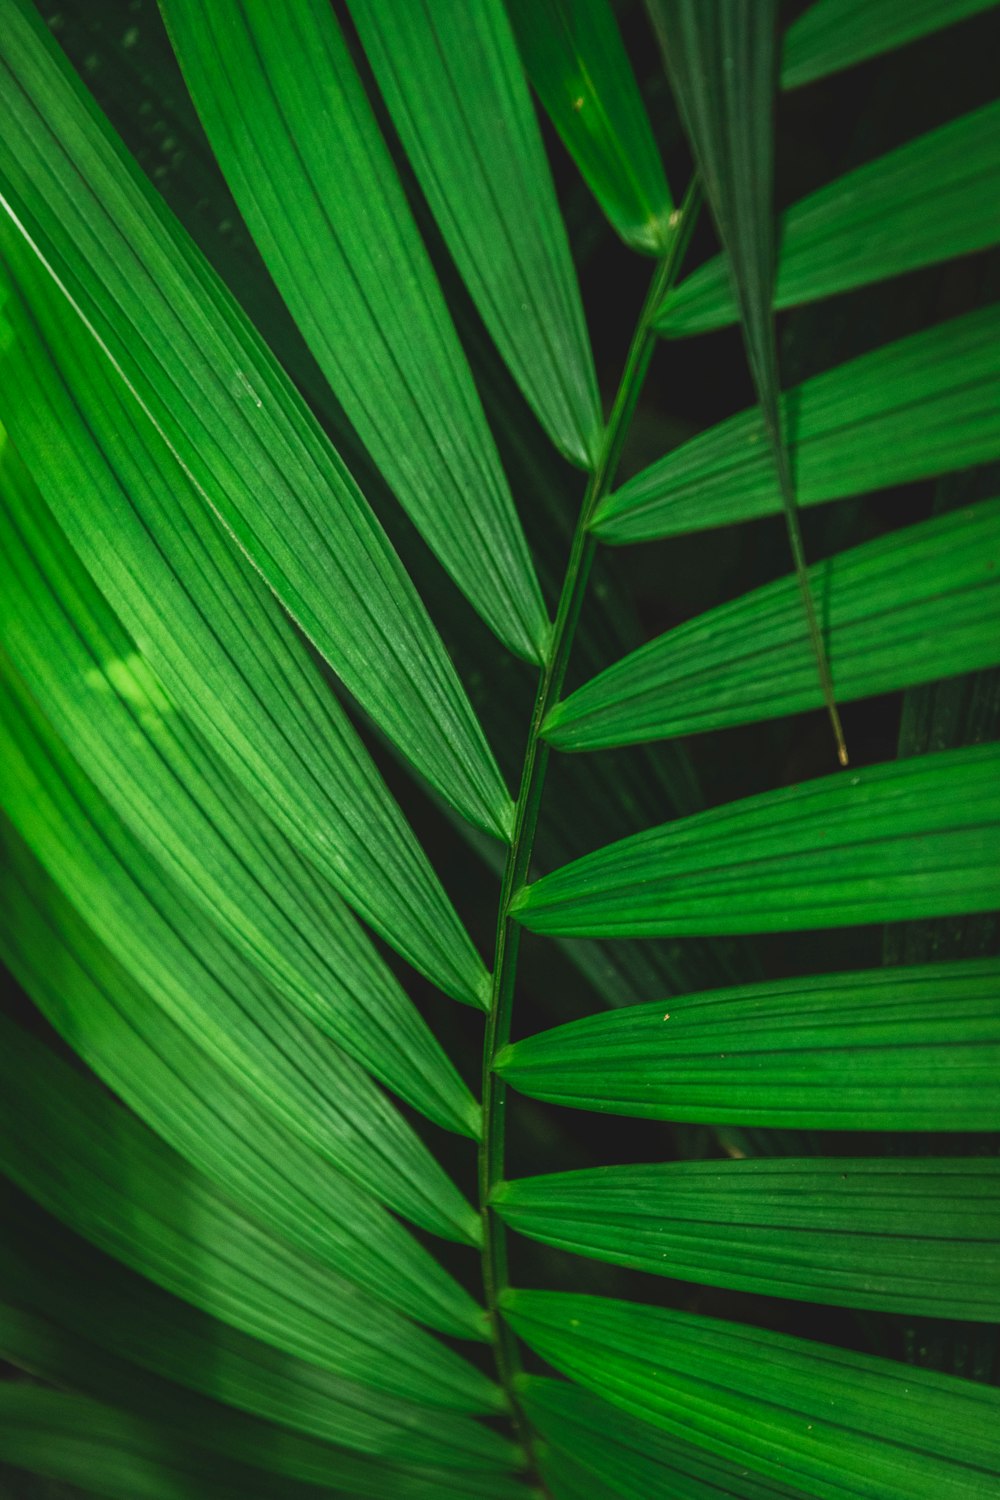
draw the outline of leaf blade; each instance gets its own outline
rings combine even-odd
[[[789,28],[785,37],[782,65],[782,87],[792,89],[898,47],[991,7],[996,0],[911,0],[904,5],[895,0],[816,0]]]

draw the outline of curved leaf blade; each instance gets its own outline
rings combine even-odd
[[[789,28],[785,37],[782,61],[782,86],[789,90],[856,64],[990,8],[997,0],[826,0],[817,0]]]
[[[783,417],[799,505],[811,505],[994,460],[1000,455],[1000,306],[994,305],[883,347],[813,378],[783,395]],[[754,410],[741,413],[689,441],[636,476],[597,506],[591,528],[602,541],[622,544],[711,528],[781,511],[781,496],[766,447],[760,415]]]
[[[439,0],[350,0],[350,11],[393,122],[451,254],[502,357],[554,444],[573,462],[592,468],[597,462],[602,425],[596,378],[574,269],[536,119],[511,27],[500,0],[471,5]]]
[[[766,793],[625,838],[521,889],[510,910],[528,930],[585,936],[653,936],[781,931],[987,911],[1000,903],[1000,871],[995,856],[1000,814],[1000,745],[988,745],[880,765]]]
[[[837,701],[844,702],[1000,664],[1000,500],[992,500],[895,532],[812,566],[808,573],[820,616]],[[552,709],[542,726],[545,739],[561,750],[589,750],[754,722],[823,706],[814,660],[801,631],[801,604],[796,577],[787,577],[707,612],[655,639],[600,673]]]
[[[847,1493],[873,1500],[979,1500],[1000,1478],[1000,1393],[986,1386],[801,1339],[685,1313],[580,1295],[512,1290],[504,1294],[505,1317],[528,1345],[570,1377],[630,1414],[757,1472],[803,1488],[818,1500],[841,1500]]]
[[[258,1104],[360,1186],[428,1230],[467,1243],[478,1243],[479,1219],[421,1141],[367,1075],[305,1019],[292,1010],[132,837],[61,746],[23,686],[0,656],[0,802],[27,845],[110,952],[213,1060],[252,1093]],[[268,845],[247,843],[250,859],[269,857]]]
[[[669,245],[669,220],[673,204],[645,107],[609,0],[508,0],[507,7],[527,73],[551,120],[609,222],[629,247],[645,254],[662,255]]]
[[[780,219],[774,308],[787,309],[991,246],[1000,239],[1000,227],[992,207],[1000,188],[1000,104],[990,104],[923,136],[839,178],[791,207]],[[654,322],[666,337],[681,337],[726,326],[738,317],[724,258],[715,257],[669,292]]]
[[[773,1127],[866,1130],[989,1131],[1000,1129],[1000,1102],[994,1084],[1000,1062],[1000,960],[987,960],[832,975],[708,991],[594,1015],[518,1041],[497,1055],[496,1070],[520,1092],[558,1105],[657,1119]]]
[[[510,1228],[560,1249],[662,1276],[800,1301],[986,1322],[997,1321],[1000,1307],[1000,1162],[980,1159],[914,1160],[853,1159],[844,1157],[652,1164],[608,1167],[535,1176],[497,1184],[490,1201]]]
[[[94,337],[129,395],[157,429],[201,496],[356,698],[413,765],[469,820],[503,838],[510,830],[511,800],[446,653],[396,555],[353,481],[304,404],[230,297],[126,153],[54,47],[38,17],[18,0],[3,0],[0,16],[0,67],[4,81],[0,139],[0,198],[6,215]]]
[[[162,0],[161,9],[196,107],[237,204],[310,349],[378,468],[452,577],[493,631],[517,654],[535,662],[543,658],[549,627],[532,562],[467,363],[396,173],[331,8],[317,0],[298,0],[276,9],[264,0],[220,0],[209,9],[195,0]]]
[[[90,1079],[77,1074],[10,1021],[2,1024],[2,1163],[5,1174],[68,1227],[182,1299],[279,1349],[345,1377],[418,1403],[473,1413],[496,1410],[498,1392],[475,1368],[380,1301],[298,1251],[237,1208]],[[20,1119],[32,1120],[30,1137],[18,1129]]]

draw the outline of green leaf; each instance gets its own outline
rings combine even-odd
[[[520,1233],[566,1251],[682,1280],[804,1301],[987,1322],[1000,1319],[1000,1162],[979,1159],[895,1160],[807,1158],[614,1166],[530,1177],[497,1185],[490,1199],[505,1222]]]
[[[269,1224],[293,1246],[439,1332],[485,1340],[484,1315],[471,1298],[408,1233],[369,1196],[278,1123],[203,1052],[120,965],[69,905],[1,815],[0,846],[5,857],[0,877],[0,956],[61,1036],[156,1133],[250,1216]]]
[[[510,830],[511,802],[450,662],[406,574],[364,499],[300,398],[230,297],[117,140],[74,75],[67,69],[32,8],[16,0],[3,0],[0,9],[0,73],[4,109],[0,118],[0,187],[7,238],[17,230],[93,334],[133,403],[151,420],[194,486],[360,703],[415,766],[466,818],[503,837]]]
[[[799,505],[810,505],[988,462],[1000,456],[1000,305],[995,304],[884,347],[810,379],[783,395],[784,423]],[[759,413],[749,409],[685,443],[635,477],[598,505],[591,528],[602,541],[621,544],[700,530],[780,512],[781,498]]]
[[[414,1106],[443,1125],[476,1135],[479,1111],[443,1051],[336,894],[222,770],[197,733],[192,732],[152,667],[106,606],[8,443],[0,459],[0,623],[10,660],[79,762],[128,828],[266,978],[320,1029]],[[372,849],[365,886],[391,890],[388,871]],[[261,736],[257,752],[265,756],[274,742]],[[352,864],[364,866],[365,850],[355,849]],[[437,905],[431,876],[427,913]],[[391,823],[383,835],[391,845]]]
[[[507,0],[507,7],[527,73],[557,131],[610,223],[628,246],[644,254],[663,255],[669,243],[669,219],[673,204],[645,107],[609,0]]]
[[[8,1020],[1,1021],[3,1089],[0,1093],[0,1161],[7,1176],[67,1226],[182,1299],[279,1349],[345,1377],[418,1403],[469,1412],[496,1411],[500,1393],[468,1363],[381,1302],[302,1253],[236,1207],[88,1077],[81,1076]],[[30,1133],[20,1128],[30,1118]]]
[[[747,1468],[678,1440],[594,1397],[591,1393],[566,1382],[535,1376],[523,1377],[518,1394],[531,1421],[547,1445],[553,1449],[552,1479],[560,1477],[568,1464],[581,1466],[580,1500],[593,1500],[595,1476],[615,1496],[627,1500],[647,1500],[667,1493],[674,1500],[734,1500],[808,1500],[799,1489],[754,1473]]]
[[[794,205],[782,216],[778,232],[779,247],[774,307],[793,307],[953,257],[986,248],[1000,241],[1000,226],[993,205],[1000,190],[1000,104],[990,104],[927,134],[843,176]],[[718,255],[668,293],[654,324],[667,337],[680,337],[724,326],[738,317],[725,260]]]
[[[810,568],[810,583],[818,606],[837,701],[844,702],[1000,663],[1000,500],[992,500],[892,533]],[[589,681],[551,711],[543,724],[544,737],[561,750],[587,750],[753,722],[822,706],[823,698],[809,646],[801,631],[801,604],[796,577],[787,577],[707,612],[648,643]]]
[[[442,563],[493,631],[516,653],[536,662],[543,658],[549,627],[530,556],[467,363],[389,154],[331,8],[320,0],[295,0],[278,10],[264,0],[219,0],[208,9],[196,0],[161,0],[163,14],[195,105],[238,206],[301,332],[370,455]]]
[[[1000,817],[1000,745],[987,745],[839,774],[752,797],[622,839],[523,888],[511,904],[518,921],[532,931],[587,936],[649,936],[780,931],[986,911],[1000,903],[1000,871],[995,856]]]
[[[80,1240],[5,1183],[0,1191],[11,1229],[0,1249],[5,1304],[0,1312],[0,1352],[45,1379],[110,1401],[138,1414],[177,1421],[179,1429],[204,1431],[207,1443],[235,1457],[261,1463],[270,1451],[280,1464],[299,1455],[311,1469],[318,1449],[328,1454],[333,1444],[353,1463],[357,1454],[392,1462],[478,1468],[486,1474],[518,1460],[511,1444],[467,1416],[408,1401],[338,1375],[250,1336],[181,1300]],[[203,1412],[213,1413],[206,1427]]]
[[[563,1372],[629,1413],[736,1463],[802,1488],[818,1500],[842,1500],[850,1494],[870,1500],[980,1500],[1000,1481],[1000,1393],[988,1387],[789,1336],[665,1309],[570,1294],[510,1291],[502,1297],[507,1319],[529,1346]]]
[[[782,62],[782,87],[791,89],[896,48],[991,7],[996,0],[817,0],[791,24],[786,34]]]
[[[478,1243],[479,1219],[416,1135],[366,1074],[304,1017],[297,1015],[130,835],[52,734],[23,685],[0,660],[0,799],[18,832],[97,937],[179,1026],[274,1117],[352,1180],[424,1228],[469,1243]],[[237,803],[233,821],[243,818],[247,856],[252,862],[273,857],[266,840],[254,840],[252,824]]]
[[[485,0],[474,5],[438,0],[350,0],[349,8],[394,125],[451,254],[502,357],[553,442],[570,460],[590,468],[597,462],[602,426],[596,378],[574,269],[532,103],[512,31],[501,0]]]
[[[993,1085],[1000,1062],[1000,960],[990,960],[793,979],[682,996],[588,1017],[516,1042],[497,1055],[496,1070],[521,1092],[556,1104],[649,1118],[780,1127],[867,1130],[989,1131],[1000,1129],[1000,1100]]]

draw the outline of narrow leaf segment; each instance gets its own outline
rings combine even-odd
[[[532,1097],[576,1108],[677,1121],[851,1130],[990,1131],[1000,1129],[1000,1098],[994,1084],[1000,1064],[1000,959],[832,975],[702,992],[599,1014],[524,1039],[502,1050],[494,1065],[513,1087]]]
[[[789,90],[879,55],[992,7],[997,0],[816,0],[793,23],[786,34],[782,62],[782,86]]]
[[[992,744],[879,765],[844,777],[836,775],[760,795],[629,837],[576,861],[522,890],[511,905],[516,919],[533,931],[595,937],[627,937],[781,931],[987,911],[1000,903],[1000,872],[995,855],[1000,818],[1000,746]]]

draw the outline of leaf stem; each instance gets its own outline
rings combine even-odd
[[[507,1285],[507,1249],[504,1223],[490,1206],[492,1191],[504,1178],[506,1083],[492,1071],[496,1054],[509,1042],[521,931],[510,915],[511,901],[528,879],[550,749],[541,736],[543,720],[560,695],[593,559],[595,540],[586,529],[597,504],[612,484],[654,347],[653,316],[679,269],[700,204],[700,189],[693,181],[680,208],[670,217],[671,241],[653,276],[632,339],[605,432],[597,464],[588,481],[569,554],[546,660],[543,666],[530,723],[515,811],[514,829],[502,876],[491,999],[484,1045],[482,1089],[483,1133],[479,1151],[479,1188],[483,1225],[483,1284],[498,1377],[510,1405],[512,1419],[531,1466],[537,1470],[531,1428],[521,1408],[515,1383],[522,1368],[518,1342],[499,1312],[499,1296]]]

